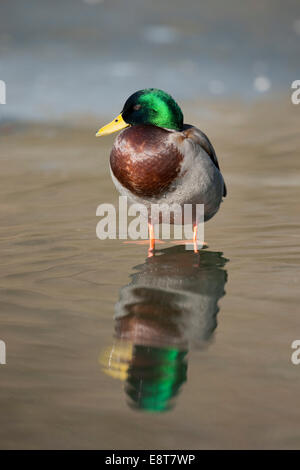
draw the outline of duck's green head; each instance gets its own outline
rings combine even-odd
[[[141,90],[136,92],[127,99],[121,114],[125,122],[131,125],[142,124],[150,124],[170,129],[182,130],[183,124],[183,115],[181,109],[172,97],[164,91],[157,89],[152,88]]]
[[[183,115],[179,106],[171,96],[162,90],[152,88],[141,90],[136,92],[127,99],[120,115],[107,125],[103,127],[97,132],[96,136],[100,136],[110,134],[130,125],[145,124],[150,124],[161,127],[180,131],[183,127]]]

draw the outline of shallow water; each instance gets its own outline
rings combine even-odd
[[[228,195],[219,212],[206,226],[205,237],[209,247],[198,255],[165,243],[155,257],[147,259],[146,246],[124,244],[118,240],[101,241],[96,238],[96,207],[103,202],[117,202],[117,196],[109,176],[108,158],[111,139],[95,140],[92,133],[99,123],[89,123],[77,129],[31,126],[2,128],[1,141],[1,262],[0,275],[1,297],[1,338],[7,345],[7,364],[0,366],[1,388],[0,448],[97,448],[118,449],[141,448],[300,448],[300,414],[298,404],[300,367],[291,363],[291,342],[300,337],[299,296],[299,110],[285,97],[282,102],[267,102],[254,105],[218,103],[213,106],[202,104],[203,121],[188,111],[189,119],[207,132],[215,146],[228,188]]]

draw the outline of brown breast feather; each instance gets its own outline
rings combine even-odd
[[[165,191],[172,183],[179,173],[183,156],[176,146],[168,141],[169,131],[165,129],[151,125],[137,125],[127,128],[117,137],[110,155],[110,163],[113,174],[122,185],[136,195],[149,197],[157,195]]]

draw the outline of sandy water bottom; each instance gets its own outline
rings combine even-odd
[[[103,202],[117,203],[117,195],[109,177],[108,160],[111,139],[95,140],[93,134],[99,123],[75,129],[59,126],[6,127],[1,138],[1,200],[0,337],[7,346],[7,364],[0,366],[1,448],[105,448],[109,449],[150,448],[300,448],[300,413],[298,405],[300,367],[291,363],[291,342],[300,337],[299,292],[299,202],[300,198],[298,108],[280,103],[218,105],[207,107],[205,121],[191,114],[189,118],[207,132],[215,146],[228,188],[228,196],[216,217],[206,225],[205,235],[209,248],[197,255],[166,244],[158,255],[148,260],[145,246],[123,244],[120,240],[99,241],[96,237],[96,207]]]

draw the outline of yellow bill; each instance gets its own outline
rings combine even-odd
[[[124,121],[121,114],[120,115],[116,117],[113,121],[99,129],[97,133],[96,132],[96,137],[107,135],[111,134],[120,130],[130,125]]]

